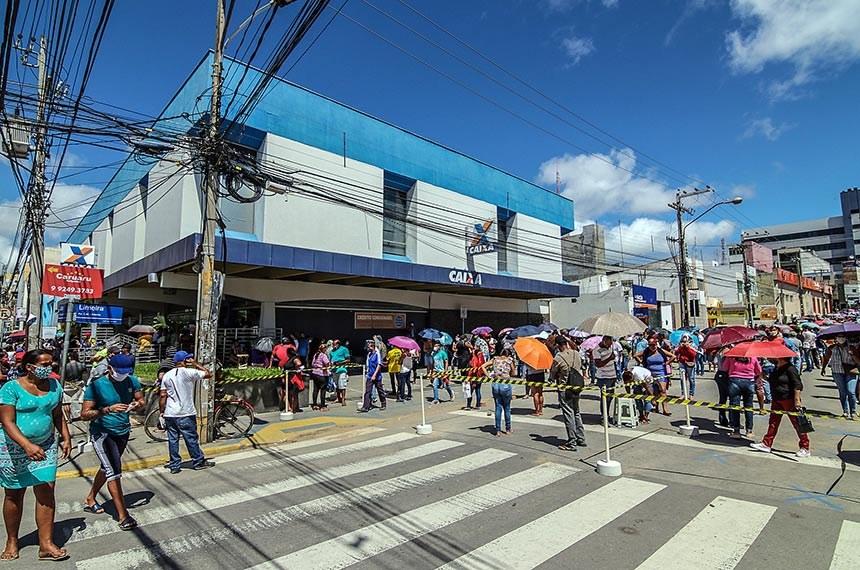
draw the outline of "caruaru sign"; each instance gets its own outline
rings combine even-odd
[[[482,284],[482,278],[481,274],[463,270],[451,270],[448,276],[450,283],[459,284],[480,287]]]

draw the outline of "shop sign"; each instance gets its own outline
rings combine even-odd
[[[60,297],[70,297],[84,299],[96,299],[101,297],[103,292],[103,270],[71,265],[67,266],[47,264],[45,268],[42,290],[42,294]]]
[[[495,220],[490,219],[467,228],[467,236],[466,251],[467,255],[476,255],[496,252],[495,244],[489,240],[489,232]]]
[[[406,329],[406,313],[387,313],[365,312],[356,312],[354,315],[354,329]]]
[[[636,285],[632,285],[633,300],[634,308],[649,308],[654,309],[658,308],[657,297],[657,290],[653,288]]]
[[[58,326],[43,326],[42,328],[41,337],[43,340],[47,340],[55,338],[58,330]]]
[[[87,267],[91,267],[95,266],[95,248],[92,246],[77,244],[61,243],[61,252],[60,257],[62,265],[75,265]]]
[[[122,324],[123,308],[119,306],[80,304],[74,304],[74,321],[78,323],[90,323],[116,325]],[[68,304],[63,304],[59,306],[58,317],[58,322],[66,322],[68,309]]]
[[[454,284],[459,284],[473,286],[482,286],[482,277],[480,273],[461,270],[450,270],[448,277],[450,282]]]

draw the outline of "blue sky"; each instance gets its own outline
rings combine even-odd
[[[650,0],[408,0],[410,4],[495,61],[498,65],[618,139],[599,133],[515,81],[394,0],[349,0],[344,12],[481,95],[477,96],[340,16],[287,77],[293,81],[543,185],[554,188],[558,170],[562,191],[575,199],[578,222],[596,220],[616,228],[608,234],[610,248],[617,248],[619,222],[625,249],[651,252],[650,236],[663,252],[673,213],[665,206],[677,187],[702,181],[718,189],[717,200],[743,194],[744,205],[722,207],[691,228],[698,244],[714,245],[723,236],[732,241],[742,229],[838,213],[839,191],[858,184],[860,114],[858,110],[860,38],[853,28],[860,19],[860,3],[855,0]],[[177,14],[175,1],[117,3],[88,92],[94,99],[157,115],[213,41],[213,2],[194,2],[196,13]],[[368,1],[506,85],[552,110],[558,117],[548,115],[379,14]],[[66,180],[70,185],[58,187],[55,203],[68,205],[85,198],[109,178],[110,170],[100,170]],[[78,148],[71,158],[79,165],[95,165],[119,158]],[[0,205],[15,205],[15,192],[5,164],[0,177]],[[253,10],[255,2],[238,0],[233,26]],[[281,12],[274,27],[287,25],[294,7]],[[584,135],[564,122],[580,126],[611,146]]]

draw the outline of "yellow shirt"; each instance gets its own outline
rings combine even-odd
[[[388,372],[393,373],[399,373],[401,369],[402,351],[398,348],[394,347],[389,350],[387,357],[388,363]]]

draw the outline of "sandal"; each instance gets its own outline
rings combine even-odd
[[[62,548],[54,553],[49,553],[39,552],[38,556],[38,560],[43,561],[62,561],[68,559],[70,556],[67,550]]]
[[[572,452],[577,450],[571,446],[567,444],[563,444],[558,446],[558,449],[565,451],[569,451]]]
[[[85,505],[83,509],[84,512],[95,514],[104,514],[105,512],[104,508],[97,502],[95,502],[91,505]]]
[[[0,561],[8,561],[17,560],[19,557],[19,552],[15,552],[3,551],[0,555]]]
[[[129,531],[137,527],[138,525],[137,521],[133,517],[129,516],[118,524],[120,529],[124,531]]]

